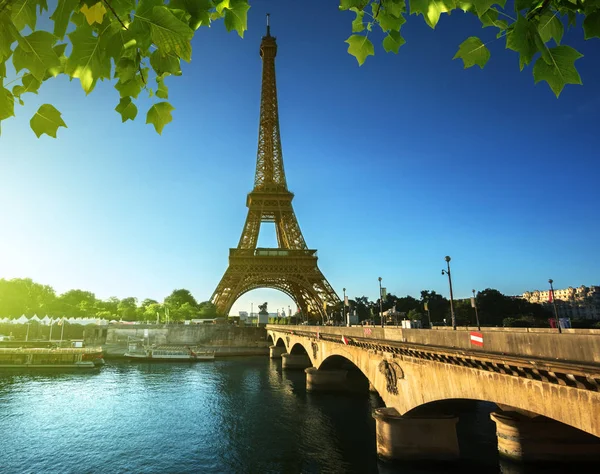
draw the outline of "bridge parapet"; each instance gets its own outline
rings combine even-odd
[[[342,336],[364,340],[399,342],[418,345],[501,355],[595,365],[600,363],[600,334],[586,330],[571,330],[562,334],[545,332],[525,332],[521,330],[509,331],[511,330],[498,331],[493,329],[478,331],[435,331],[424,329],[405,329],[393,327],[360,326],[346,327],[314,326],[268,325],[266,330],[272,330],[305,334],[310,337],[325,336],[342,338]]]

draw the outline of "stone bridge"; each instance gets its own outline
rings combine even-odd
[[[586,461],[600,459],[600,335],[598,331],[572,330],[561,334],[547,330],[438,331],[434,330],[364,327],[283,326],[267,325],[271,358],[282,357],[282,369],[306,369],[308,390],[345,391],[370,390],[378,393],[387,407],[375,410],[378,454],[387,459],[452,459],[460,456],[455,426],[458,420],[454,415],[439,411],[441,401],[475,400],[495,403],[498,407],[491,417],[496,424],[499,451],[502,456],[521,461]]]

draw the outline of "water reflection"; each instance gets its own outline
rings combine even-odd
[[[465,408],[458,426],[461,449],[467,460],[459,465],[438,467],[381,464],[376,459],[375,422],[370,414],[383,403],[373,394],[347,395],[306,392],[304,371],[281,371],[281,361],[252,357],[193,364],[158,364],[110,363],[99,372],[46,373],[0,373],[0,432],[11,434],[2,438],[3,450],[0,465],[1,473],[45,472],[78,473],[84,472],[271,473],[403,473],[466,472],[475,465],[479,472],[498,472],[494,430],[488,417],[489,407],[479,404],[475,410]],[[517,473],[512,466],[506,466],[506,472]]]

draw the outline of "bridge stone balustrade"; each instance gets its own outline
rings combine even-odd
[[[478,400],[496,403],[499,409],[491,416],[497,427],[499,453],[503,456],[517,460],[532,461],[556,459],[600,459],[600,335],[585,331],[559,334],[547,332],[480,331],[484,346],[472,345],[469,331],[440,331],[370,327],[287,326],[267,325],[267,333],[275,346],[283,347],[288,353],[305,355],[313,366],[307,369],[307,391],[351,389],[349,365],[361,371],[368,381],[364,390],[375,389],[387,407],[375,411],[378,453],[381,457],[395,459],[454,459],[458,455],[455,425],[456,418],[444,416],[424,416],[432,402],[447,400]]]

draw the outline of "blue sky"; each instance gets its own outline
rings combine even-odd
[[[566,33],[563,42],[579,49],[585,56],[577,62],[584,86],[567,86],[558,100],[545,83],[534,84],[530,66],[519,72],[519,56],[467,14],[443,15],[435,31],[413,15],[402,28],[406,42],[398,55],[386,54],[376,42],[376,54],[361,67],[346,52],[353,14],[338,11],[336,3],[313,0],[301,3],[253,1],[244,39],[226,31],[221,21],[196,33],[191,64],[183,64],[184,76],[167,78],[174,118],[160,136],[144,121],[150,101],[141,99],[138,120],[123,124],[115,111],[119,94],[105,81],[87,98],[76,81],[52,80],[16,110],[17,117],[3,122],[0,143],[0,278],[29,277],[63,292],[74,287],[92,291],[100,298],[111,296],[161,299],[176,288],[189,288],[199,301],[208,300],[227,266],[228,249],[237,245],[246,215],[245,198],[254,182],[262,62],[257,52],[264,29],[264,14],[269,11],[279,48],[276,62],[285,171],[299,222],[309,247],[318,249],[319,266],[339,295],[378,297],[378,276],[390,293],[417,296],[422,288],[448,295],[447,279],[441,275],[445,255],[451,255],[455,297],[467,297],[473,289],[496,288],[509,295],[546,287],[550,277],[558,287],[598,284],[600,220],[596,216],[600,199],[597,130],[600,105],[598,40],[583,42],[581,28]],[[30,115],[46,101],[55,104],[70,128],[59,130],[59,139],[37,138],[29,128]],[[460,43],[473,34],[488,42],[492,56],[486,68],[463,69],[462,61],[452,59]],[[238,299],[233,312],[268,300],[270,311],[293,304],[284,294],[271,290],[256,290]],[[274,229],[264,224],[259,246],[275,245]]]

